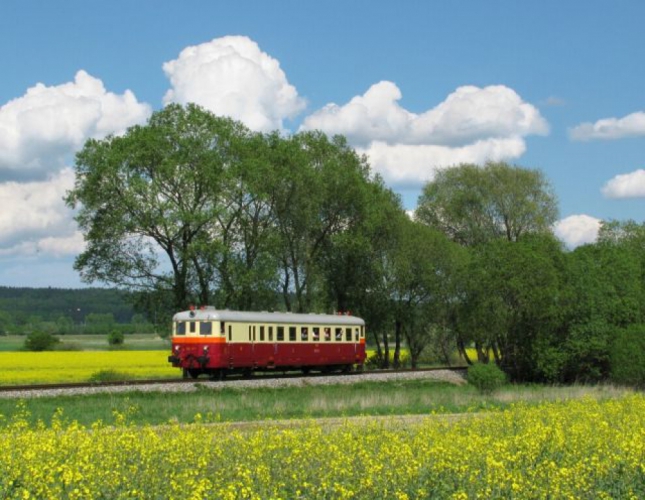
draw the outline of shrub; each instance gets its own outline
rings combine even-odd
[[[121,332],[117,330],[113,330],[108,336],[108,342],[110,346],[120,346],[124,344],[124,334]]]
[[[130,380],[134,377],[128,373],[115,370],[111,369],[105,369],[94,373],[89,377],[89,381],[93,383],[110,382],[117,382]]]
[[[481,394],[489,394],[506,383],[506,374],[494,363],[475,363],[468,368],[467,378],[469,383],[475,386]]]
[[[614,382],[638,386],[642,387],[645,386],[645,325],[635,325],[619,331],[614,341],[611,351],[611,377]]]
[[[25,350],[32,351],[44,351],[53,350],[54,346],[59,342],[59,339],[50,333],[41,331],[34,331],[29,334],[25,340],[24,345]]]

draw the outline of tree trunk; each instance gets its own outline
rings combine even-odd
[[[393,367],[396,369],[400,368],[401,364],[400,359],[400,353],[402,330],[402,322],[399,320],[395,320],[395,348],[393,362]]]
[[[387,332],[383,332],[383,344],[384,350],[383,348],[382,368],[387,369],[388,369],[390,365],[389,360],[389,344],[387,336]]]

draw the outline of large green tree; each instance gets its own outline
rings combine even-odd
[[[536,345],[541,343],[543,337],[556,334],[559,324],[560,293],[565,268],[561,244],[550,235],[528,235],[514,242],[503,239],[493,240],[477,248],[470,262],[468,271],[464,276],[457,331],[459,345],[463,347],[472,343],[477,347],[479,359],[486,361],[491,352],[497,363],[515,380],[535,380],[538,376]]]
[[[216,202],[227,172],[234,165],[245,160],[246,143],[252,135],[244,126],[229,119],[217,117],[195,105],[184,107],[173,104],[154,114],[147,125],[131,127],[123,136],[88,141],[76,157],[76,184],[67,197],[68,206],[78,209],[76,219],[85,236],[87,247],[76,260],[75,266],[85,281],[91,282],[96,280],[126,288],[142,290],[167,290],[172,298],[172,308],[183,309],[192,301],[205,303],[208,299],[213,268],[199,264],[205,243],[216,237],[220,229],[215,223],[223,208]]]
[[[425,185],[416,210],[417,219],[440,230],[457,243],[472,246],[498,238],[516,241],[525,233],[549,232],[558,215],[557,200],[552,186],[542,172],[502,163],[489,162],[482,167],[470,163],[439,170],[433,180]]]

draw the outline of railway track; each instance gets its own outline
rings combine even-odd
[[[145,379],[98,382],[87,382],[52,384],[37,384],[0,386],[0,394],[7,393],[23,392],[27,394],[36,391],[76,390],[110,388],[130,388],[134,390],[138,387],[162,386],[172,384],[181,384],[192,385],[206,383],[228,384],[228,382],[256,380],[307,379],[314,379],[322,377],[348,377],[374,374],[399,374],[447,371],[459,374],[465,373],[467,367],[437,367],[433,368],[384,370],[365,371],[361,372],[357,371],[346,373],[312,373],[305,375],[299,372],[275,373],[257,373],[249,377],[233,375],[216,382],[209,378],[187,379],[178,377],[169,379]]]

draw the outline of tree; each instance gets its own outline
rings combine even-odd
[[[481,246],[474,252],[466,276],[467,280],[462,283],[463,297],[460,303],[458,326],[459,344],[465,356],[464,346],[471,342],[477,347],[479,361],[487,362],[491,352],[498,365],[514,380],[535,380],[539,377],[537,345],[543,345],[543,338],[556,335],[560,326],[560,292],[565,269],[561,245],[554,237],[546,235],[528,235],[513,243],[501,238]]]
[[[324,302],[325,286],[322,279],[321,268],[324,251],[338,235],[345,234],[362,221],[365,207],[366,187],[369,182],[369,168],[364,157],[359,157],[342,136],[336,136],[330,139],[320,132],[305,132],[284,140],[278,140],[274,135],[272,143],[272,162],[277,173],[275,192],[275,221],[278,237],[276,257],[281,266],[281,288],[287,310],[308,311]]]
[[[90,334],[106,334],[115,327],[115,321],[112,313],[101,314],[99,313],[90,313],[85,318],[86,326],[86,332]]]
[[[430,226],[439,229],[455,242],[468,246],[478,245],[497,238],[504,238],[510,241],[516,241],[525,233],[549,232],[558,215],[557,200],[552,187],[542,172],[501,163],[488,162],[483,168],[469,163],[438,171],[434,179],[425,185],[416,210],[417,219]]]
[[[445,307],[453,299],[451,282],[454,278],[458,264],[461,249],[451,242],[440,232],[418,223],[408,220],[402,226],[402,235],[393,258],[392,301],[395,323],[395,334],[398,338],[402,334],[405,338],[410,354],[411,366],[416,369],[421,354],[433,338],[433,329],[445,328],[446,324],[442,321],[446,314]],[[395,354],[395,360],[399,357]]]
[[[78,210],[76,219],[86,239],[87,247],[76,260],[75,265],[85,282],[100,281],[133,290],[167,290],[171,295],[174,309],[185,309],[192,301],[202,302],[209,299],[212,268],[199,265],[202,246],[216,237],[219,229],[214,223],[223,208],[216,202],[227,168],[240,161],[246,151],[244,143],[252,134],[241,124],[225,118],[219,118],[195,105],[184,107],[172,104],[152,115],[147,125],[131,127],[123,136],[88,141],[76,157],[76,184],[66,197],[67,205]]]
[[[46,351],[53,350],[54,347],[60,340],[49,333],[41,331],[34,331],[29,334],[25,340],[24,345],[25,350],[30,351]]]

